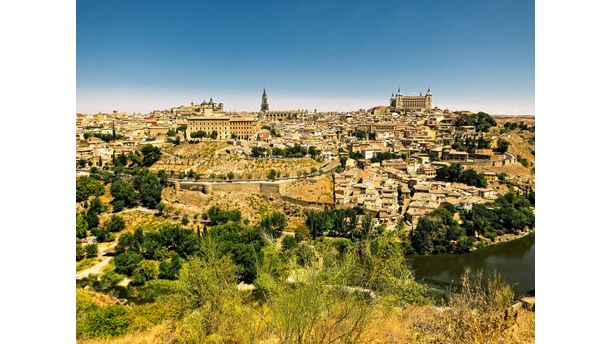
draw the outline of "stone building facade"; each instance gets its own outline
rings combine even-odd
[[[405,96],[401,94],[400,88],[399,87],[396,94],[392,93],[390,101],[390,106],[393,110],[397,111],[424,110],[430,110],[432,107],[432,94],[429,88],[424,96],[421,94],[418,96]]]

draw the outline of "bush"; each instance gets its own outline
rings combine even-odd
[[[174,280],[178,278],[180,270],[182,265],[182,261],[180,257],[177,253],[173,252],[171,255],[171,258],[163,260],[159,264],[159,278],[163,279]]]
[[[88,224],[84,213],[78,213],[76,219],[76,237],[79,238],[84,238],[87,236]]]
[[[113,240],[114,239],[112,234],[105,228],[93,228],[91,231],[94,236],[95,236],[97,241],[100,242],[109,242]]]
[[[112,215],[110,220],[106,223],[105,228],[110,232],[118,232],[125,228],[125,222],[121,216],[117,215]]]
[[[279,237],[282,231],[287,225],[287,221],[286,216],[282,213],[275,210],[272,214],[266,215],[262,218],[260,225],[263,230],[270,233],[275,237]]]
[[[133,279],[131,283],[134,283],[134,285],[141,285],[150,280],[158,278],[159,272],[159,263],[154,260],[144,260],[139,262],[136,268],[133,273]]]
[[[91,196],[101,196],[104,192],[104,187],[102,183],[96,179],[92,177],[88,176],[81,176],[76,178],[76,201],[81,202],[87,200]]]
[[[76,261],[80,261],[81,259],[85,258],[86,254],[85,250],[78,240],[76,242]]]
[[[102,276],[99,280],[99,288],[102,290],[107,290],[111,288],[121,281],[125,278],[125,276],[114,271],[115,270],[111,270],[102,275]]]
[[[219,225],[224,224],[230,221],[236,222],[240,222],[241,218],[241,214],[240,210],[236,209],[228,210],[221,210],[218,206],[213,206],[208,209],[207,214],[209,220],[211,221],[212,225]]]
[[[131,321],[124,306],[117,305],[113,305],[102,308],[91,301],[85,299],[77,294],[77,319],[76,334],[78,339],[99,338],[106,338],[121,335],[126,333],[130,325]]]
[[[114,258],[115,271],[119,273],[124,274],[130,277],[134,271],[137,267],[139,263],[143,260],[143,256],[138,253],[127,251],[129,252],[122,253],[118,255]]]
[[[296,238],[295,237],[290,235],[285,235],[287,236],[284,236],[281,243],[282,247],[283,250],[288,251],[289,251],[297,247],[298,246],[298,242]]]
[[[124,203],[124,201],[120,200],[115,200],[112,202],[113,212],[116,213],[117,213],[123,210],[125,206]]]
[[[85,246],[85,252],[88,258],[96,257],[98,252],[98,245],[94,243],[95,244],[90,244]]]
[[[295,230],[295,237],[299,242],[309,240],[310,238],[310,231],[307,226],[303,225],[299,225]]]

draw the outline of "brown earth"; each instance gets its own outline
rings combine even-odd
[[[299,180],[287,183],[282,183],[280,186],[280,193],[292,197],[306,201],[313,202],[333,203],[333,182],[331,174],[319,177],[302,180]]]

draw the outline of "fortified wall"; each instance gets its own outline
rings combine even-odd
[[[239,192],[251,194],[259,194],[276,197],[280,196],[279,187],[279,183],[265,182],[250,182],[246,183],[236,182],[216,183],[208,182],[192,182],[182,181],[175,183],[175,190],[178,191],[181,189],[200,191],[207,194],[215,192]]]

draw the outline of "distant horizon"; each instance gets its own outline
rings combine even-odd
[[[155,94],[158,92],[144,92],[144,94],[138,92],[121,90],[110,90],[106,93],[85,96],[90,97],[88,105],[80,104],[82,108],[77,107],[77,113],[91,114],[102,113],[111,113],[115,111],[132,114],[137,113],[144,114],[160,110],[165,110],[175,107],[189,105],[193,100],[193,104],[199,104],[212,98],[214,103],[224,103],[224,112],[259,112],[262,89],[258,95],[230,93],[227,101],[221,97],[217,97],[211,92],[203,96],[184,96],[170,93],[164,100],[160,100],[161,96]],[[389,106],[390,94],[385,103],[381,102],[377,104],[374,98],[349,98],[323,97],[315,98],[293,97],[282,92],[278,98],[270,89],[266,88],[270,110],[305,110],[321,112],[343,112],[356,111],[381,106]],[[517,109],[510,112],[505,112],[494,105],[488,104],[481,104],[465,102],[461,105],[450,105],[446,106],[436,103],[436,94],[432,89],[433,97],[433,107],[443,110],[458,111],[486,112],[492,115],[509,116],[535,116],[535,114]],[[403,95],[419,95],[420,92],[402,90]],[[333,107],[340,102],[345,105],[337,107]],[[195,95],[194,91],[185,93],[189,95]]]
[[[346,0],[314,0],[302,3],[274,0],[258,3],[241,0],[218,2],[185,0],[152,2],[139,0],[97,2],[77,0],[77,112],[88,113],[117,111],[142,113],[210,99],[223,103],[228,111],[258,111],[263,87],[268,90],[270,109],[303,109],[323,111],[348,111],[388,104],[392,93],[400,86],[403,94],[418,94],[432,87],[433,105],[442,109],[480,111],[494,114],[535,115],[535,12],[533,0],[442,0],[434,2],[391,0],[384,2],[354,2]]]

